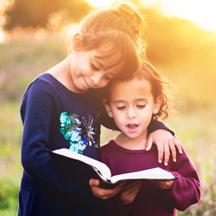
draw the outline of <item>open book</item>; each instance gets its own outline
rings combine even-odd
[[[79,161],[93,168],[93,169],[97,174],[103,182],[110,184],[114,184],[118,183],[122,181],[133,180],[175,180],[176,178],[169,172],[160,168],[159,167],[146,170],[139,171],[121,174],[116,175],[112,177],[109,167],[105,164],[99,161],[84,155],[76,153],[68,149],[64,148],[60,149],[58,149],[53,151],[49,151],[50,154],[55,154],[59,155]]]

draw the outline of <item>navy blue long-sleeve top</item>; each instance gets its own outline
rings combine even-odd
[[[95,159],[99,159],[100,137],[100,125],[102,124],[109,128],[116,129],[116,127],[99,104],[101,97],[98,90],[90,90],[83,94],[75,93],[69,90],[57,80],[50,73],[44,73],[36,78],[28,87],[23,97],[21,108],[21,116],[23,124],[23,131],[21,151],[21,161],[24,168],[19,197],[19,216],[32,215],[53,215],[106,215],[106,203],[92,195],[90,187],[88,183],[90,177],[88,176],[86,171],[85,175],[77,168],[75,163],[62,160],[59,158],[51,158],[46,149],[52,150],[62,148],[69,148],[73,151],[86,155]],[[167,129],[163,123],[159,122],[152,122],[152,131],[161,128]]]

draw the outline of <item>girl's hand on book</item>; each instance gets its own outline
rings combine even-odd
[[[118,194],[122,187],[125,183],[126,182],[123,182],[117,185],[115,188],[111,189],[105,189],[100,187],[100,181],[97,179],[90,179],[89,182],[89,184],[91,188],[92,192],[95,197],[102,198],[100,199],[106,200],[117,195]]]
[[[150,181],[148,181],[157,186],[162,190],[167,190],[172,188],[173,184],[173,180],[164,181],[152,180]]]
[[[151,133],[148,138],[147,143],[146,151],[150,150],[152,146],[153,142],[154,143],[157,145],[158,153],[158,162],[161,164],[164,156],[164,165],[167,166],[169,161],[170,156],[170,152],[172,153],[172,157],[174,162],[176,162],[176,147],[181,155],[182,151],[181,144],[179,140],[168,131],[167,131],[163,129],[159,129]]]
[[[141,184],[141,182],[139,181],[134,181],[131,183],[127,184],[123,187],[122,188],[118,195],[119,199],[123,205],[127,205],[133,202],[140,188]]]

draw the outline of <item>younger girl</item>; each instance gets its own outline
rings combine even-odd
[[[196,171],[189,159],[184,150],[182,155],[178,155],[178,159],[176,163],[170,161],[167,167],[156,162],[157,150],[154,145],[150,152],[146,152],[148,132],[148,127],[151,121],[155,121],[158,117],[162,117],[166,118],[169,114],[170,110],[169,84],[163,78],[149,63],[143,62],[141,68],[135,73],[131,79],[122,81],[111,81],[109,88],[109,95],[108,100],[104,103],[108,114],[114,119],[121,132],[115,140],[111,140],[105,145],[101,147],[101,161],[107,164],[110,168],[113,176],[114,175],[158,167],[168,170],[178,179],[174,181],[162,181],[134,182],[123,187],[119,194],[110,200],[110,215],[127,215],[140,216],[144,215],[153,216],[171,216],[175,215],[175,209],[183,211],[191,205],[199,201],[200,197],[200,182]]]
[[[28,87],[23,97],[21,107],[21,115],[23,123],[23,131],[21,151],[21,157],[23,168],[24,167],[19,196],[19,216],[41,216],[96,215],[105,215],[107,211],[103,204],[103,200],[95,197],[106,199],[117,194],[121,188],[121,185],[111,190],[105,190],[100,188],[96,180],[92,179],[90,188],[88,176],[81,173],[76,166],[65,164],[60,160],[55,160],[51,158],[47,151],[62,148],[69,148],[73,151],[98,159],[100,140],[99,141],[101,123],[110,128],[114,127],[112,122],[107,121],[100,109],[99,103],[101,100],[100,95],[97,89],[105,87],[111,79],[126,77],[139,67],[139,44],[140,38],[139,34],[143,26],[143,20],[136,10],[126,4],[122,4],[117,7],[104,10],[100,10],[93,13],[86,18],[79,32],[74,35],[72,42],[72,52],[67,58],[51,69],[37,77]],[[166,128],[161,122],[153,123],[152,131],[162,128]],[[172,137],[171,133],[161,130],[164,136]],[[91,191],[91,187],[94,188],[94,197]],[[157,141],[162,136],[158,136]]]

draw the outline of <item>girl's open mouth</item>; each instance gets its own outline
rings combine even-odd
[[[138,124],[131,123],[127,125],[128,129],[131,131],[133,131],[137,129],[138,128]]]

